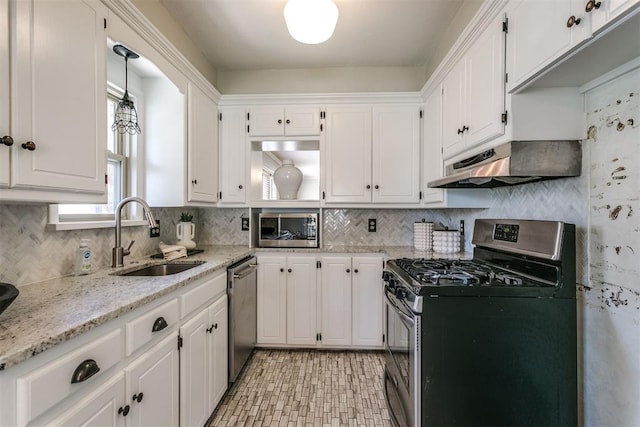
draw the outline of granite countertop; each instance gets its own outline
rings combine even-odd
[[[200,260],[205,262],[182,273],[158,277],[141,277],[119,276],[113,274],[132,270],[143,265],[163,263],[163,260],[146,257],[135,260],[127,260],[123,268],[104,268],[84,276],[68,276],[19,287],[20,294],[14,303],[0,315],[0,371],[26,360],[58,344],[68,340],[191,283],[196,280],[215,271],[220,270],[253,253],[268,252],[339,253],[379,253],[390,259],[406,257],[415,258],[471,258],[471,254],[436,254],[432,252],[418,251],[408,246],[328,246],[316,249],[291,249],[269,248],[252,249],[245,246],[205,246],[203,253],[172,261],[177,263]]]

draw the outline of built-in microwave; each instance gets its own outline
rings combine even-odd
[[[258,220],[258,247],[302,247],[315,248],[319,247],[318,224],[318,213],[260,213]]]

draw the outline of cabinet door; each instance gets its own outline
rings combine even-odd
[[[220,178],[221,202],[226,203],[244,203],[246,199],[246,182],[247,142],[245,138],[246,132],[246,113],[244,108],[221,108],[220,149]]]
[[[323,346],[351,346],[351,318],[352,314],[351,301],[351,258],[347,256],[326,256],[321,259],[322,264],[321,269],[321,312],[322,326],[321,330]]]
[[[346,106],[326,109],[326,126],[324,150],[322,157],[325,173],[326,202],[370,202],[372,197],[371,166],[372,157],[371,142],[371,107],[352,107]]]
[[[188,92],[188,202],[216,202],[218,198],[218,110],[214,100],[193,84],[189,83]]]
[[[208,412],[211,414],[226,391],[228,383],[228,300],[226,294],[210,306],[209,310],[209,321],[211,330],[209,342],[209,399],[210,404]]]
[[[420,108],[416,105],[408,106],[382,106],[373,108],[373,203],[419,203],[420,159]]]
[[[320,135],[320,109],[317,107],[293,107],[285,109],[285,136],[307,136]]]
[[[287,289],[286,256],[259,256],[257,261],[258,267],[257,290],[257,340],[259,344],[286,344],[287,340]]]
[[[125,427],[125,417],[118,410],[125,407],[125,385],[124,374],[120,373],[118,375],[95,391],[84,398],[77,403],[61,417],[47,423],[47,426],[53,427],[60,426],[106,427]]]
[[[127,422],[128,427],[141,426],[174,426],[179,424],[179,360],[176,335],[172,335],[147,352],[125,369],[126,389],[126,398],[125,403],[130,405],[131,409]]]
[[[505,34],[502,29],[503,19],[500,15],[473,44],[466,55],[466,100],[465,104],[466,112],[465,124],[469,128],[465,133],[465,149],[475,146],[503,134],[505,126],[500,117],[504,112],[505,90]]]
[[[378,347],[382,346],[384,304],[383,303],[382,262],[381,257],[353,257],[352,293],[353,303],[353,337],[352,342],[354,346]]]
[[[9,42],[8,31],[9,27],[8,10],[8,0],[0,0],[0,28],[4,28],[2,36],[0,36],[0,138],[7,136],[11,136],[9,124],[10,120],[9,109],[10,96],[9,87]],[[10,174],[9,170],[10,164],[10,147],[0,142],[0,187],[7,187],[9,184]]]
[[[442,145],[444,157],[446,158],[463,151],[464,133],[463,129],[464,123],[464,96],[465,72],[466,62],[462,58],[451,71],[444,80],[442,86]]]
[[[587,37],[587,28],[584,13],[584,6],[579,6],[582,1],[568,0],[561,1],[551,0],[532,1],[528,0],[517,0],[509,3],[507,14],[508,21],[507,60],[507,72],[509,76],[507,86],[507,92],[521,85],[575,45]],[[568,28],[567,22],[571,15],[581,19],[581,23]]]
[[[593,9],[591,13],[592,17],[592,31],[594,32],[598,31],[614,19],[622,15],[633,7],[639,4],[640,0],[600,0],[595,3],[600,3],[600,7],[597,9]],[[588,0],[584,0],[585,5]]]
[[[439,203],[444,201],[445,197],[445,190],[437,188],[429,188],[427,184],[431,181],[443,177],[442,140],[441,141],[442,129],[442,92],[441,88],[437,88],[427,99],[424,106],[423,133],[423,197],[423,203]]]
[[[15,19],[11,41],[12,94],[11,99],[12,135],[15,142],[12,152],[12,186],[19,188],[51,188],[101,194],[105,192],[106,154],[106,32],[104,25],[108,10],[97,0],[62,0],[58,1],[12,0]],[[35,151],[24,150],[21,146],[29,141],[35,143]],[[62,47],[72,48],[72,52],[65,52]],[[56,52],[56,47],[63,49]]]
[[[287,257],[287,344],[312,345],[316,345],[317,323],[316,318],[317,302],[316,287],[317,281],[316,276],[317,272],[316,261],[316,257]]]
[[[205,308],[195,317],[181,327],[180,332],[183,346],[180,351],[180,425],[189,426],[204,425],[210,414],[208,349],[209,343],[209,313]]]
[[[258,107],[249,109],[249,136],[280,136],[284,135],[285,124],[284,123],[284,107]]]

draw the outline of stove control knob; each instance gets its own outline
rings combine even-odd
[[[383,281],[388,282],[390,278],[390,273],[386,271],[383,271],[382,276]]]
[[[387,282],[390,290],[394,290],[396,287],[398,283],[397,279],[390,277]]]
[[[403,300],[406,299],[407,294],[406,290],[399,288],[395,290],[395,295],[399,300]]]

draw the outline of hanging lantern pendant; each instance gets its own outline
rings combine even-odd
[[[117,44],[113,48],[114,52],[125,58],[125,92],[122,98],[118,103],[115,114],[114,121],[112,125],[112,130],[122,134],[127,133],[134,135],[141,132],[138,122],[138,116],[133,101],[129,99],[128,90],[128,58],[137,59],[139,55],[122,45]]]

